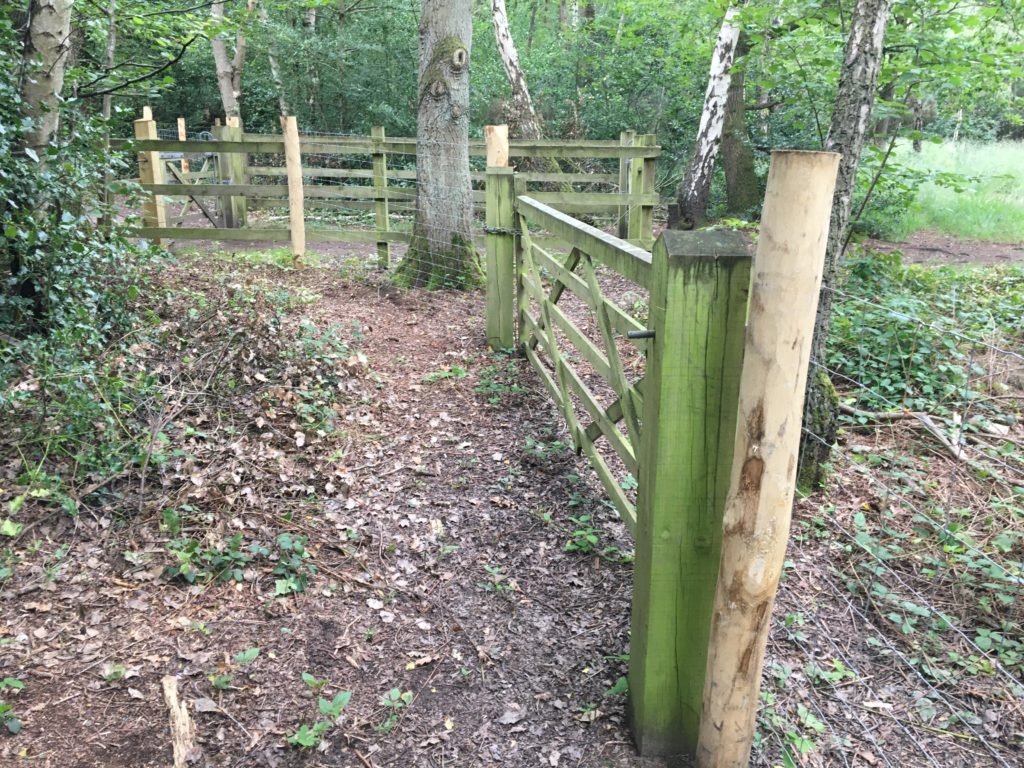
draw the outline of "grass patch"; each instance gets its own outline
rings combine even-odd
[[[995,143],[962,143],[925,144],[920,153],[915,153],[907,146],[899,147],[895,154],[898,162],[918,171],[938,171],[958,174],[972,179],[963,192],[928,181],[921,185],[913,202],[893,232],[900,240],[919,230],[931,230],[962,238],[1007,243],[1024,243],[1024,142],[1003,141]]]

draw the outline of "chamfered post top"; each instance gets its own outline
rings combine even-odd
[[[693,231],[685,230],[665,230],[659,237],[654,250],[659,256],[663,255],[671,261],[686,259],[719,260],[748,260],[752,258],[750,250],[742,235],[738,232],[718,230]]]

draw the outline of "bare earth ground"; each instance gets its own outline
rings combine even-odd
[[[221,542],[236,531],[269,543],[281,530],[306,536],[317,570],[304,593],[276,598],[270,566],[249,569],[243,582],[191,586],[162,577],[168,533],[160,530],[158,507],[125,518],[104,507],[78,516],[44,516],[19,546],[40,542],[31,567],[18,568],[0,597],[0,673],[26,682],[13,702],[25,726],[19,736],[0,736],[0,766],[167,766],[171,757],[167,709],[160,690],[162,675],[174,675],[196,721],[200,766],[654,766],[636,758],[625,722],[625,696],[615,690],[628,654],[630,566],[621,559],[563,551],[580,515],[591,514],[605,546],[628,556],[632,545],[585,462],[553,443],[564,436],[556,411],[521,359],[494,357],[483,348],[481,294],[400,292],[327,250],[322,269],[284,272],[273,266],[246,267],[243,280],[316,298],[298,310],[322,327],[337,324],[369,362],[350,398],[339,406],[341,429],[330,439],[251,424],[241,425],[269,447],[220,466],[185,460],[169,464],[162,482],[195,486],[175,499],[216,511],[206,524]],[[764,680],[777,712],[797,723],[808,710],[826,725],[805,765],[1020,765],[1024,723],[1021,704],[992,682],[939,691],[981,714],[980,738],[948,722],[931,728],[915,715],[936,686],[912,677],[895,660],[907,648],[870,642],[871,604],[854,600],[838,575],[852,555],[833,538],[815,535],[824,504],[840,522],[879,501],[878,489],[840,466],[832,489],[797,505],[790,559],[777,607]],[[342,690],[354,692],[343,719],[317,750],[285,745],[285,737],[318,719],[317,692],[330,697]],[[200,431],[210,443],[229,442],[228,418],[180,416],[167,429]],[[824,689],[806,673],[809,661],[840,658],[858,677]],[[188,258],[165,279],[206,288],[218,263]],[[381,697],[395,687],[414,696],[391,723]],[[756,765],[780,765],[778,742],[767,736],[755,752]],[[919,471],[956,478],[957,466],[937,455]],[[883,450],[910,435],[850,436]],[[261,653],[247,665],[232,657],[255,646]],[[10,456],[2,466],[4,484],[17,473]],[[807,620],[794,632],[785,617],[799,612]],[[303,672],[325,682],[319,692],[302,680]]]

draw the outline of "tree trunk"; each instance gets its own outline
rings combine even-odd
[[[306,31],[310,33],[315,33],[317,24],[317,7],[314,6],[306,9],[303,21],[303,26]]]
[[[760,189],[755,168],[754,156],[747,129],[745,107],[745,73],[743,68],[734,66],[731,72],[731,77],[727,95],[721,144],[722,160],[726,184],[727,210],[731,215],[740,216],[748,214],[760,204]],[[737,57],[745,57],[750,48],[742,34],[737,44]]]
[[[234,57],[229,59],[225,40],[222,34],[216,35],[211,41],[217,80],[223,106],[226,117],[240,117],[240,104],[242,96],[241,82],[246,50],[246,41],[244,35],[240,29],[236,34]],[[218,22],[224,22],[224,2],[214,2],[211,7],[211,17]],[[248,0],[247,8],[250,12],[255,4],[255,0]]]
[[[862,151],[871,123],[871,116],[882,59],[884,36],[893,0],[859,0],[855,8],[845,49],[834,110],[824,149],[842,154],[833,202],[822,284],[811,352],[812,363],[818,366],[808,378],[804,410],[804,434],[801,452],[799,481],[803,488],[819,486],[824,478],[822,466],[828,459],[836,435],[838,400],[835,389],[825,368],[827,338],[830,325],[833,291],[849,223],[856,177]]]
[[[278,98],[280,112],[282,116],[292,115],[281,77],[276,41],[274,34],[270,29],[269,16],[265,5],[260,4],[258,9],[259,19],[261,25],[267,38],[268,54],[268,60],[271,76]],[[314,11],[312,29],[315,29],[315,9],[310,9]],[[306,26],[307,30],[311,28],[307,23]]]
[[[694,151],[683,181],[678,188],[676,209],[670,212],[670,227],[680,229],[692,229],[706,224],[714,164],[723,131],[726,101],[731,79],[731,70],[740,31],[737,19],[739,11],[736,6],[730,6],[726,13],[716,43],[712,59],[707,90]]]
[[[492,0],[492,16],[498,51],[512,90],[512,113],[510,121],[513,135],[528,139],[541,139],[541,123],[533,104],[527,84],[511,34],[504,0]]]
[[[29,26],[23,49],[24,75],[21,85],[22,115],[32,121],[30,126],[23,134],[22,146],[34,152],[43,160],[45,149],[57,132],[60,115],[60,97],[63,86],[68,42],[70,31],[72,0],[31,0]]]
[[[481,279],[479,261],[472,242],[472,201],[468,149],[469,107],[469,68],[472,28],[472,0],[423,0],[420,27],[417,142],[417,207],[413,235],[406,255],[394,276],[400,285],[435,288],[450,287],[460,288],[478,284]]]

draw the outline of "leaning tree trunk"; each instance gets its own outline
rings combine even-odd
[[[541,121],[535,109],[511,34],[504,0],[492,0],[492,17],[498,51],[512,90],[512,122],[515,128],[514,133],[523,138],[534,140],[541,138]]]
[[[680,229],[691,229],[704,225],[707,221],[712,176],[723,129],[727,96],[731,79],[731,71],[740,30],[737,18],[739,11],[736,6],[730,6],[726,13],[714,49],[706,94],[694,151],[683,180],[677,191],[677,202],[675,210],[670,211],[670,227]]]
[[[21,86],[22,115],[30,120],[32,124],[23,132],[22,145],[42,158],[45,149],[58,130],[60,113],[59,104],[64,80],[66,56],[70,32],[72,0],[31,0],[29,26],[23,49],[24,75]]]
[[[884,36],[893,0],[859,0],[855,8],[845,49],[834,109],[825,148],[841,154],[827,246],[822,284],[811,351],[812,371],[807,383],[804,411],[804,432],[801,454],[799,479],[802,487],[811,488],[820,485],[823,479],[823,465],[828,460],[837,430],[838,397],[825,367],[827,338],[830,325],[833,294],[841,255],[847,236],[856,177],[862,150],[871,125],[871,117],[882,59]]]
[[[413,235],[406,255],[395,274],[395,281],[402,285],[433,288],[477,285],[481,278],[479,263],[472,241],[472,196],[468,152],[469,102],[469,67],[472,27],[472,0],[422,0],[418,97],[417,150],[417,207]]]
[[[282,81],[279,63],[276,40],[273,31],[270,26],[269,15],[265,5],[261,3],[258,8],[259,20],[267,39],[267,48],[268,62],[272,79],[278,98],[280,114],[285,117],[292,114]],[[315,9],[314,7],[313,22],[312,30],[315,30]]]
[[[223,35],[219,34],[211,39],[211,43],[218,86],[226,117],[240,117],[241,80],[246,52],[246,39],[240,29],[236,34],[234,57],[229,59],[226,43]],[[211,7],[211,17],[218,22],[224,22],[224,2],[214,2]],[[248,0],[247,9],[251,12],[256,0]]]
[[[746,125],[745,93],[745,73],[743,68],[733,66],[726,103],[721,142],[722,162],[725,175],[727,210],[731,215],[747,215],[760,204],[760,188],[756,173],[754,157]],[[743,57],[749,52],[749,46],[742,34],[737,44],[737,57]]]

